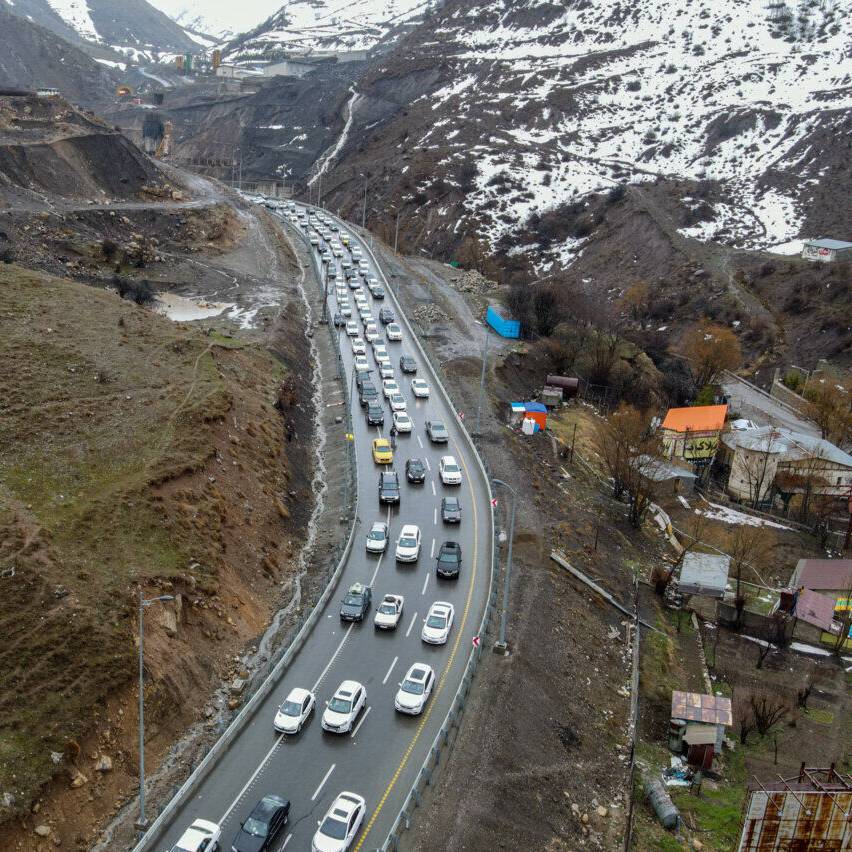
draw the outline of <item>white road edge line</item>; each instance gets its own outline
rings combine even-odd
[[[289,833],[286,838],[281,848],[282,851],[287,846],[291,839],[292,839],[293,835],[292,833]]]
[[[421,594],[425,595],[428,584],[429,578],[432,575],[429,573],[427,573]]]
[[[322,789],[325,784],[335,768],[336,764],[332,764],[328,771],[322,780],[312,796],[310,801],[315,801]]]
[[[411,622],[405,635],[407,637],[409,636],[412,630],[417,618],[418,614],[419,613],[415,612],[412,618]]]
[[[379,559],[377,563],[376,568],[370,582],[370,586],[373,587],[380,568],[381,564],[384,554],[384,552],[382,552],[379,557]]]
[[[395,666],[398,661],[398,656],[395,656],[382,682],[382,686],[386,684]]]
[[[311,691],[315,693],[321,683],[331,667],[351,632],[354,626],[354,622],[350,624],[341,641],[328,663],[313,686]]]
[[[354,738],[358,732],[360,728],[366,719],[372,707],[368,706],[359,721],[350,735],[350,738]]]
[[[223,825],[227,820],[231,813],[263,768],[268,760],[284,738],[284,734],[279,734],[274,743],[243,787],[222,816],[218,821],[219,825]]]

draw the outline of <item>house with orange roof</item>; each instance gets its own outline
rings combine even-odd
[[[661,425],[662,439],[666,454],[672,458],[679,458],[693,462],[708,461],[715,455],[727,416],[728,406],[724,405],[699,406],[669,409]]]

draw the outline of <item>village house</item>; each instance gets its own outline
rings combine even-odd
[[[804,588],[812,590],[830,599],[834,602],[841,598],[845,598],[852,584],[852,559],[799,559],[790,581],[789,586],[794,589]]]
[[[669,409],[661,426],[662,440],[665,454],[670,458],[677,458],[692,462],[707,462],[715,455],[729,406],[724,405],[699,406]]]
[[[789,503],[791,496],[806,494],[828,496],[842,500],[852,494],[852,456],[826,440],[780,427],[768,427],[728,432],[723,435],[719,460],[723,469],[728,471],[726,489],[731,497],[755,506],[770,501],[777,492]]]
[[[852,242],[826,238],[807,240],[803,243],[802,257],[807,260],[823,262],[831,262],[839,260],[852,260]]]

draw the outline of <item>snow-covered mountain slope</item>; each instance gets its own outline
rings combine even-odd
[[[223,41],[255,27],[276,11],[281,6],[281,0],[246,0],[237,4],[231,0],[151,0],[152,5],[161,10],[183,27],[191,32],[207,34]]]
[[[176,23],[145,0],[0,0],[0,5],[4,5],[12,13],[44,27],[59,36],[73,43],[85,43],[117,51],[132,59],[138,56],[149,58],[158,54],[198,50],[198,44]]]
[[[436,4],[437,0],[287,0],[278,11],[253,30],[233,40],[226,48],[225,53],[233,61],[248,61],[280,55],[284,52],[299,53],[311,53],[327,51],[341,52],[369,50],[403,25],[413,23]]]
[[[359,118],[350,135],[362,151],[394,160],[411,185],[407,198],[452,196],[452,187],[463,187],[458,232],[474,229],[495,247],[502,236],[517,232],[529,216],[616,184],[668,178],[694,180],[713,187],[713,203],[697,204],[690,233],[743,246],[767,246],[797,236],[814,207],[833,203],[842,221],[836,190],[850,184],[848,137],[852,100],[852,20],[838,0],[730,0],[723,4],[709,0],[449,0],[360,84]],[[420,94],[388,113],[387,101],[416,85]]]

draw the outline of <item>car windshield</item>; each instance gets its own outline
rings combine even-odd
[[[411,547],[415,547],[417,543],[415,538],[411,537],[405,537],[400,539],[399,544],[402,547],[410,548]]]
[[[396,614],[396,608],[394,604],[388,603],[382,603],[379,608],[379,612],[382,614]]]
[[[442,423],[438,422],[432,422],[432,432],[441,432],[445,431]]]
[[[328,706],[331,711],[344,714],[350,712],[352,705],[351,699],[345,699],[338,697],[334,697],[330,702]]]
[[[451,498],[445,498],[445,509],[450,510],[458,510],[458,505],[456,500]]]
[[[337,840],[345,839],[347,827],[346,823],[342,821],[329,816],[325,818],[320,828],[320,832],[327,837]]]
[[[385,537],[384,530],[371,530],[367,537],[372,540],[383,541]]]
[[[402,691],[414,695],[422,695],[424,692],[424,683],[406,679],[402,685]]]
[[[244,823],[243,828],[245,832],[251,835],[259,837],[267,837],[268,825],[265,823],[250,816]]]
[[[456,558],[455,554],[451,551],[442,551],[439,555],[438,560],[439,562],[452,563],[456,563]]]
[[[431,628],[444,628],[446,625],[446,617],[442,615],[436,615],[434,614],[429,616],[427,620],[427,626]]]
[[[458,466],[454,464],[446,464],[444,467],[445,472],[458,472],[459,470]]]
[[[420,471],[423,467],[423,466],[419,459],[414,459],[409,462],[410,469],[414,471]]]
[[[360,606],[361,602],[361,598],[358,596],[351,595],[344,598],[344,605],[349,606]]]
[[[288,716],[299,716],[301,713],[301,708],[302,706],[300,702],[292,701],[285,701],[280,708],[282,714]]]

